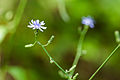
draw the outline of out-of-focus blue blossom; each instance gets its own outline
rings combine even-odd
[[[44,21],[39,22],[41,21],[37,20],[34,20],[36,21],[31,20],[31,23],[30,21],[28,27],[34,29],[39,29],[42,33],[44,28],[45,30],[47,27],[42,26],[45,25]]]
[[[82,17],[82,24],[90,26],[90,28],[94,28],[94,23],[95,23],[94,19],[89,16],[87,17]]]

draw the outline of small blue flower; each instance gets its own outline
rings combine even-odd
[[[95,21],[93,20],[94,19],[89,16],[87,17],[82,17],[82,24],[90,26],[90,28],[94,28],[94,25]]]
[[[39,20],[34,20],[36,21],[31,20],[31,23],[30,21],[28,27],[34,29],[39,29],[42,33],[44,28],[45,29],[48,28],[41,25],[45,25],[44,21],[41,21],[39,24]]]

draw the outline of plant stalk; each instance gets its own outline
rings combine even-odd
[[[118,45],[111,53],[100,66],[93,74],[89,79],[90,80],[92,80],[94,77],[98,72],[99,70],[100,72],[100,70],[108,61],[116,51],[120,46],[120,44],[118,44]]]
[[[77,65],[78,62],[82,53],[82,48],[84,39],[89,27],[90,26],[85,25],[83,30],[80,35],[79,44],[78,42],[77,52],[72,66]],[[74,73],[75,69],[71,72],[71,77]]]

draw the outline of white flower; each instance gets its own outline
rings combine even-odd
[[[36,21],[31,20],[31,23],[30,21],[28,27],[34,29],[39,29],[42,33],[44,28],[45,30],[47,27],[42,26],[45,25],[44,21],[39,22],[39,20],[34,20]]]

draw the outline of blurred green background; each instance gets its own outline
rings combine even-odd
[[[96,21],[95,28],[88,31],[85,39],[83,49],[87,50],[87,54],[81,57],[76,70],[79,74],[78,80],[88,80],[89,78],[92,74],[105,59],[115,47],[117,44],[115,41],[114,35],[114,31],[116,30],[120,30],[120,0],[0,0],[0,80],[64,80],[58,74],[59,69],[54,64],[50,64],[48,56],[45,53],[40,46],[36,45],[34,46],[36,47],[29,48],[25,48],[24,45],[35,42],[34,41],[34,31],[26,26],[29,24],[30,19],[35,19],[33,20],[39,19],[40,21],[44,20],[46,24],[47,29],[43,32],[45,33],[40,32],[39,37],[39,41],[44,44],[48,41],[51,35],[55,35],[55,38],[51,44],[47,46],[47,50],[56,61],[65,69],[69,69],[71,66],[74,59],[79,38],[80,37],[78,29],[79,28],[83,26],[81,23],[81,17],[86,16],[90,16],[94,17],[95,21]],[[117,51],[109,61],[95,77],[94,80],[120,80],[120,63],[119,65],[120,57],[120,50],[117,50]]]

